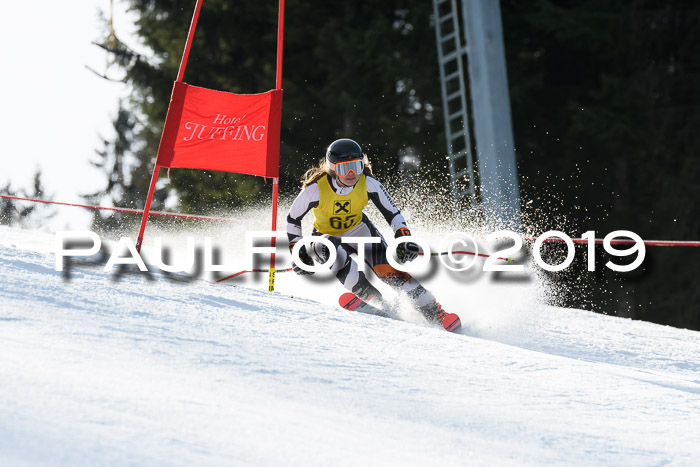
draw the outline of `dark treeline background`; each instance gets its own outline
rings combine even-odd
[[[515,141],[523,209],[532,229],[561,229],[574,238],[594,229],[599,237],[618,229],[631,230],[646,239],[700,239],[700,27],[700,4],[693,1],[514,0],[501,1]],[[341,2],[298,0],[286,3],[280,189],[289,194],[298,191],[300,174],[322,157],[329,142],[341,136],[358,139],[375,163],[375,171],[382,180],[401,178],[400,157],[407,152],[420,155],[425,176],[446,184],[445,147],[432,2],[424,0],[345,0]],[[121,103],[115,121],[117,139],[104,141],[98,160],[108,179],[105,189],[87,198],[93,202],[108,196],[116,206],[143,207],[173,82],[178,69],[195,2],[191,0],[127,0],[138,16],[137,33],[141,43],[153,52],[140,56],[119,41],[114,46],[107,30],[102,42],[133,89],[131,100]],[[609,258],[600,252],[596,273],[585,271],[585,252],[577,249],[577,263],[563,273],[551,275],[570,290],[561,304],[700,330],[700,287],[694,287],[700,264],[698,249],[649,247],[644,267],[630,274],[607,272],[603,265]],[[274,88],[278,1],[205,0],[184,79],[185,83],[237,93],[259,93]],[[242,175],[174,169],[168,185],[157,189],[153,209],[161,208],[170,191],[179,196],[181,212],[209,213],[269,199],[271,186],[260,179]],[[126,219],[116,215],[106,219],[96,218],[96,226],[106,229],[122,226]]]

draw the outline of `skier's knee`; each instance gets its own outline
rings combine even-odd
[[[412,282],[412,277],[408,273],[398,270],[387,264],[379,264],[372,267],[375,273],[382,281],[391,286],[396,288],[400,288],[404,286],[404,284]]]
[[[313,242],[312,244],[311,253],[313,258],[317,263],[324,264],[329,260],[330,256],[330,251],[326,244],[319,242]],[[341,244],[340,240],[334,237],[326,237],[331,243],[335,247],[336,252],[340,253],[339,247]]]

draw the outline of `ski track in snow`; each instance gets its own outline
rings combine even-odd
[[[700,333],[586,312],[546,306],[537,301],[532,284],[494,284],[484,280],[456,284],[440,273],[424,281],[450,311],[458,311],[466,328],[465,335],[455,335],[422,323],[401,322],[342,310],[333,303],[342,290],[335,282],[311,284],[292,274],[277,276],[279,294],[266,292],[266,278],[218,284],[203,280],[178,283],[159,275],[128,274],[118,278],[84,262],[73,268],[70,281],[54,270],[53,235],[0,227],[0,465],[510,465],[564,464],[569,465],[696,465],[700,456]]]

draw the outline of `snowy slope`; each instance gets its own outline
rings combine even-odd
[[[341,289],[334,281],[310,285],[292,274],[278,276],[278,293],[266,293],[265,276],[253,281],[216,284],[203,279],[181,285],[155,274],[153,282],[138,274],[115,279],[97,267],[79,266],[67,282],[54,269],[53,234],[0,228],[0,465],[492,465],[555,464],[578,465],[697,465],[700,458],[700,333],[539,304],[532,284],[495,284],[483,278],[456,283],[438,273],[424,280],[449,310],[459,312],[468,328],[465,335],[456,335],[422,324],[395,321],[339,310],[333,303]]]

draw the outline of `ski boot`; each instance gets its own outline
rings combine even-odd
[[[353,294],[366,303],[369,303],[378,307],[380,307],[383,302],[383,298],[381,294],[366,278],[364,274],[360,271],[360,276],[358,282],[351,290]]]
[[[461,322],[459,316],[453,313],[449,313],[445,312],[440,304],[435,299],[433,302],[425,306],[420,309],[421,313],[430,321],[436,322],[443,326],[443,328],[450,332],[455,332],[461,330]]]

